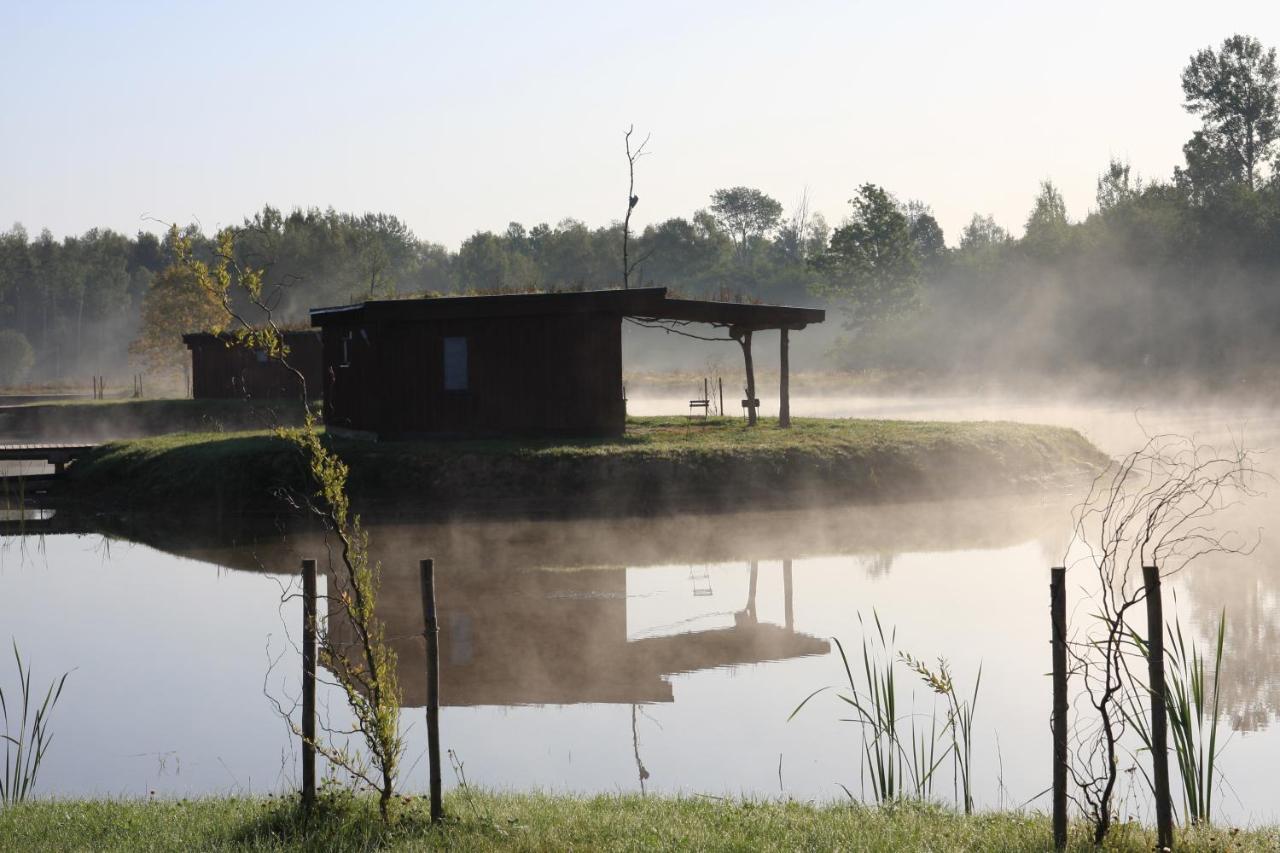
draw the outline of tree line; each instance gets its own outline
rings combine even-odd
[[[1058,187],[1045,180],[1033,200],[1019,237],[988,215],[976,214],[950,244],[925,201],[901,200],[872,182],[855,189],[843,219],[832,227],[802,196],[790,209],[757,188],[738,186],[713,191],[705,208],[629,233],[630,286],[665,286],[685,295],[833,306],[846,335],[831,356],[841,366],[972,373],[1079,372],[1083,367],[1133,377],[1182,372],[1239,373],[1280,360],[1280,180],[1276,53],[1251,37],[1237,35],[1193,55],[1181,75],[1183,107],[1202,121],[1184,147],[1184,163],[1167,177],[1143,178],[1128,163],[1113,161],[1101,168],[1093,204],[1085,218],[1072,222]],[[265,208],[241,223],[236,246],[250,264],[268,267],[276,316],[301,322],[309,307],[424,294],[512,292],[623,286],[623,222],[594,227],[574,219],[474,233],[456,251],[418,237],[395,215]],[[192,225],[165,237],[142,231],[132,237],[101,228],[60,240],[15,226],[0,236],[0,360],[20,345],[37,379],[101,372],[141,359],[154,367],[182,356],[179,344],[161,353],[182,323],[198,323],[207,312],[174,267],[176,238],[190,239],[197,256],[210,257],[214,238]]]

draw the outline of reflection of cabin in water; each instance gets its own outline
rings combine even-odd
[[[783,626],[756,619],[756,567],[752,563],[748,595],[728,626],[657,636],[628,638],[626,568],[558,570],[482,570],[477,565],[438,573],[436,591],[440,618],[441,702],[447,706],[598,703],[624,704],[674,701],[670,675],[828,653],[829,642],[795,631],[790,619],[791,574],[788,560],[783,574],[787,619]],[[384,574],[380,609],[397,655],[402,704],[409,708],[425,703],[425,667],[421,606],[416,573]],[[331,609],[329,628],[341,636],[342,617]]]
[[[272,398],[297,398],[299,394],[298,379],[279,359],[271,358],[265,350],[254,349],[238,344],[230,333],[213,334],[208,332],[183,335],[183,341],[191,352],[192,375],[192,396],[197,399]],[[292,367],[303,373],[310,398],[318,397],[322,390],[321,349],[320,335],[314,329],[283,331],[283,340],[289,351],[287,358]]]
[[[377,302],[311,310],[312,324],[322,329],[326,427],[380,440],[435,435],[502,434],[621,435],[626,417],[622,375],[621,325],[624,318],[667,327],[706,324],[722,328],[748,352],[747,369],[751,377],[749,353],[752,333],[770,329],[780,330],[783,359],[779,412],[788,412],[786,368],[787,332],[823,321],[826,313],[819,309],[667,298],[665,287],[625,290],[449,297]]]

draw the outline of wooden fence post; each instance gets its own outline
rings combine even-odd
[[[438,823],[443,819],[442,800],[442,785],[439,728],[439,663],[438,626],[434,586],[434,565],[432,559],[420,560],[420,574],[426,648],[427,701],[426,707],[430,782],[430,809],[432,823]]]
[[[1067,741],[1068,698],[1067,691],[1065,567],[1052,567],[1051,573],[1052,670],[1053,688],[1052,734],[1053,742],[1053,829],[1055,850],[1062,851],[1067,847],[1067,764],[1068,760]]]
[[[304,806],[309,810],[314,803],[316,794],[315,763],[315,753],[316,634],[317,595],[316,560],[305,558],[302,562],[303,586],[303,633],[302,654],[303,672],[302,695],[302,738],[303,742],[302,761],[302,798]]]
[[[789,397],[789,330],[784,327],[780,329],[780,380],[779,403],[779,428],[789,428],[791,424]]]
[[[745,405],[747,412],[747,424],[754,427],[757,423],[757,406],[754,367],[752,352],[752,330],[748,329],[741,332],[738,339],[743,351],[745,365],[746,385],[745,391],[746,397]]]
[[[1149,682],[1151,709],[1151,750],[1153,766],[1153,781],[1157,824],[1158,848],[1173,848],[1173,825],[1168,763],[1166,693],[1164,658],[1164,625],[1160,577],[1158,566],[1143,566],[1143,574],[1147,608]]]

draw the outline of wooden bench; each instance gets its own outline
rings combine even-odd
[[[702,409],[702,417],[706,419],[709,415],[710,398],[708,381],[704,376],[703,383],[703,397],[699,399],[693,399],[689,401],[689,417],[694,417],[694,409]]]

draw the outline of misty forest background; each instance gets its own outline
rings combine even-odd
[[[1185,109],[1201,117],[1203,125],[1184,146],[1185,163],[1167,177],[1142,177],[1125,162],[1102,163],[1093,207],[1083,221],[1070,221],[1062,196],[1050,180],[1028,191],[1029,211],[1020,236],[980,213],[957,235],[944,235],[925,201],[903,201],[873,183],[853,189],[845,220],[829,223],[802,199],[790,208],[756,189],[740,186],[714,191],[706,208],[631,233],[632,286],[665,286],[683,295],[835,307],[839,337],[825,349],[824,368],[874,368],[939,377],[1078,374],[1082,371],[1131,380],[1184,376],[1236,381],[1257,378],[1280,361],[1280,175],[1276,53],[1250,37],[1234,36],[1193,56],[1181,76]],[[417,236],[395,215],[265,208],[244,220],[235,244],[241,261],[269,267],[269,280],[279,283],[277,317],[303,324],[308,309],[368,298],[621,287],[623,223],[594,228],[577,220],[477,232],[455,251]],[[177,335],[217,319],[175,267],[175,237],[142,231],[132,237],[101,228],[57,241],[47,230],[33,237],[20,223],[0,235],[0,383],[43,382],[138,369],[179,369],[186,356]],[[190,225],[182,231],[206,258],[214,251],[214,236]]]

